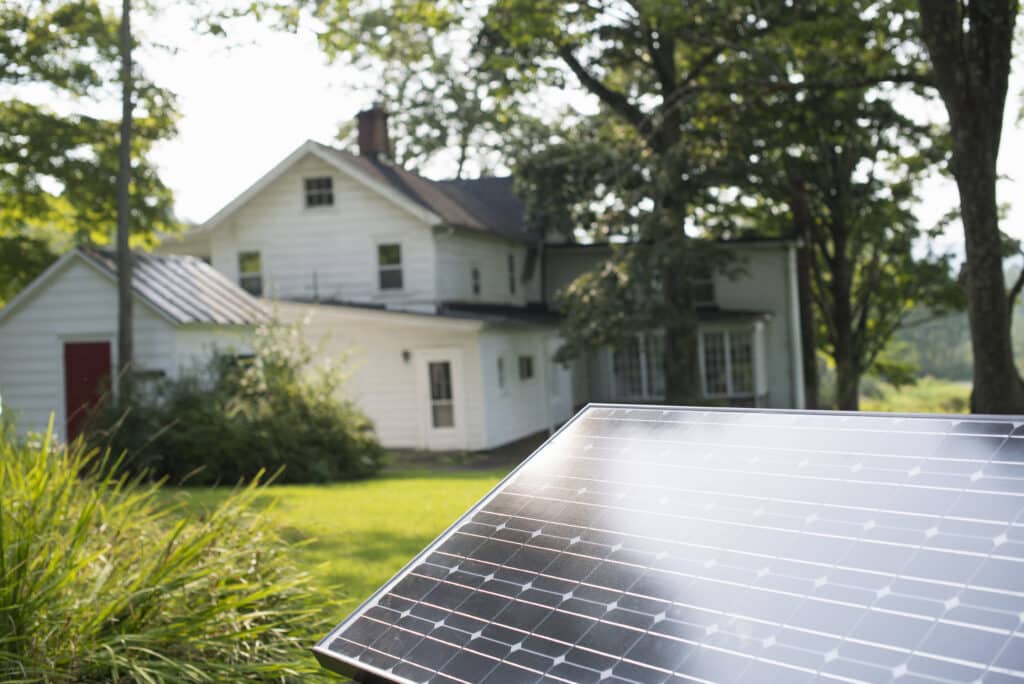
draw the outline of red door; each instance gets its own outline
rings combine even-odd
[[[109,342],[66,342],[64,346],[64,364],[67,440],[72,440],[78,435],[90,410],[97,404],[106,388],[106,384],[111,372],[111,346]]]

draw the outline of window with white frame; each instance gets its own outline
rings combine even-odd
[[[533,357],[529,355],[521,355],[518,360],[519,376],[520,380],[524,381],[533,378],[534,374],[533,361]]]
[[[471,270],[471,280],[472,292],[474,296],[479,296],[481,292],[481,276],[479,267],[473,266]]]
[[[401,245],[396,243],[378,245],[379,290],[391,290],[402,289],[403,283]]]
[[[516,290],[515,255],[510,253],[507,258],[509,294],[515,294]]]
[[[305,178],[304,181],[304,190],[305,204],[306,208],[327,207],[333,206],[334,202],[333,187],[333,180],[330,176]]]
[[[240,287],[255,296],[261,296],[263,291],[263,287],[261,261],[261,255],[259,251],[247,251],[238,253],[238,260],[239,282]]]
[[[710,331],[702,332],[701,341],[702,362],[705,397],[748,396],[755,394],[754,371],[754,337],[752,328]]]
[[[497,359],[497,371],[498,385],[499,389],[504,390],[505,388],[505,370],[504,357],[500,355]]]
[[[624,399],[655,399],[664,397],[665,389],[664,360],[664,334],[659,331],[637,334],[628,338],[625,343],[612,353],[614,392],[616,397]]]

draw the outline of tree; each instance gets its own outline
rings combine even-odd
[[[131,0],[122,0],[119,36],[119,47],[121,63],[122,116],[121,114],[116,197],[118,314],[118,362],[117,385],[121,383],[131,365],[133,357],[132,272],[132,255],[130,249],[131,224],[130,207],[132,170],[131,144],[133,108],[133,91],[132,56],[133,40],[131,29]]]
[[[971,411],[983,413],[1024,413],[1024,385],[1014,363],[1002,260],[1002,247],[996,196],[996,176],[1015,25],[1019,7],[1018,0],[920,0],[920,36],[930,56],[935,82],[947,110],[952,141],[951,169],[958,187],[965,238],[967,306],[970,323],[974,363]]]
[[[10,95],[0,103],[0,282],[0,302],[22,288],[59,253],[76,243],[108,243],[115,236],[116,200],[115,188],[118,165],[119,123],[94,116],[89,109],[113,96],[119,55],[117,23],[95,0],[21,0],[4,3],[0,11],[0,84]],[[131,209],[136,241],[150,240],[155,234],[176,231],[171,194],[145,156],[154,142],[174,134],[175,113],[173,96],[136,74],[136,116],[133,124],[132,155],[135,160]],[[40,101],[40,92],[47,92],[47,104]]]

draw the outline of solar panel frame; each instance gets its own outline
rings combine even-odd
[[[415,684],[416,680],[405,678],[330,649],[330,644],[384,597],[415,568],[487,506],[495,498],[540,454],[564,433],[570,430],[591,411],[603,409],[616,410],[645,410],[700,413],[708,414],[781,415],[865,418],[895,419],[969,422],[973,424],[997,423],[1002,424],[1013,423],[1013,429],[1003,437],[1018,436],[1024,426],[1024,416],[957,414],[927,414],[751,408],[658,405],[653,404],[588,403],[548,438],[479,500],[454,521],[437,537],[412,558],[392,577],[319,641],[312,651],[321,665],[330,671],[364,682],[395,682],[401,684]]]

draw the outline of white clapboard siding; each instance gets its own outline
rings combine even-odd
[[[246,326],[194,325],[178,327],[175,334],[175,363],[178,373],[203,370],[214,353],[243,355],[252,353],[252,344],[253,328]]]
[[[783,408],[802,408],[799,395],[802,391],[795,379],[802,375],[797,367],[802,362],[800,353],[798,297],[793,246],[784,242],[760,242],[732,246],[737,258],[736,264],[743,269],[737,278],[731,279],[719,272],[714,278],[716,304],[725,309],[743,309],[770,312],[772,317],[764,325],[764,370],[769,406]]]
[[[425,305],[435,301],[435,268],[434,243],[430,226],[400,207],[314,156],[307,156],[253,197],[211,235],[212,265],[234,281],[238,281],[238,253],[246,251],[261,252],[265,296],[281,298],[373,302],[406,306]],[[401,247],[404,287],[399,291],[380,291],[378,282],[377,247],[379,243],[399,243]],[[304,202],[304,178],[330,176],[333,180],[334,206],[306,208]]]
[[[481,372],[483,379],[487,442],[494,447],[560,425],[571,416],[573,405],[571,374],[563,367],[552,362],[553,353],[558,347],[558,338],[551,331],[542,329],[515,330],[489,329],[481,333],[480,340]],[[532,357],[533,377],[526,379],[520,378],[519,359],[523,356]],[[503,359],[504,373],[504,387],[499,381],[498,358]]]
[[[475,235],[468,231],[440,229],[436,232],[437,274],[439,299],[446,301],[471,302],[519,306],[525,305],[533,283],[522,281],[528,250],[523,244],[485,235]],[[514,256],[515,276],[515,292],[510,292],[508,262],[509,255]],[[474,295],[472,287],[472,270],[475,266],[480,272],[480,295]],[[534,268],[531,281],[539,280],[539,266]]]
[[[55,428],[59,436],[63,435],[65,419],[63,367],[63,342],[68,341],[110,341],[116,365],[117,291],[113,281],[79,259],[71,259],[62,270],[0,324],[0,391],[5,413],[13,413],[21,432],[45,430],[51,414],[55,414]],[[138,368],[173,374],[175,370],[175,328],[136,297],[134,309],[134,331],[135,363]]]
[[[381,443],[388,448],[427,448],[424,431],[428,397],[418,374],[417,353],[437,349],[455,349],[460,352],[462,373],[462,416],[465,421],[465,450],[486,448],[479,355],[479,322],[426,315],[368,310],[355,308],[280,303],[276,312],[284,321],[303,322],[306,339],[317,348],[321,357],[329,361],[343,360],[349,376],[341,392],[343,397],[353,400],[372,420]],[[409,352],[409,361],[402,356],[405,351]]]

